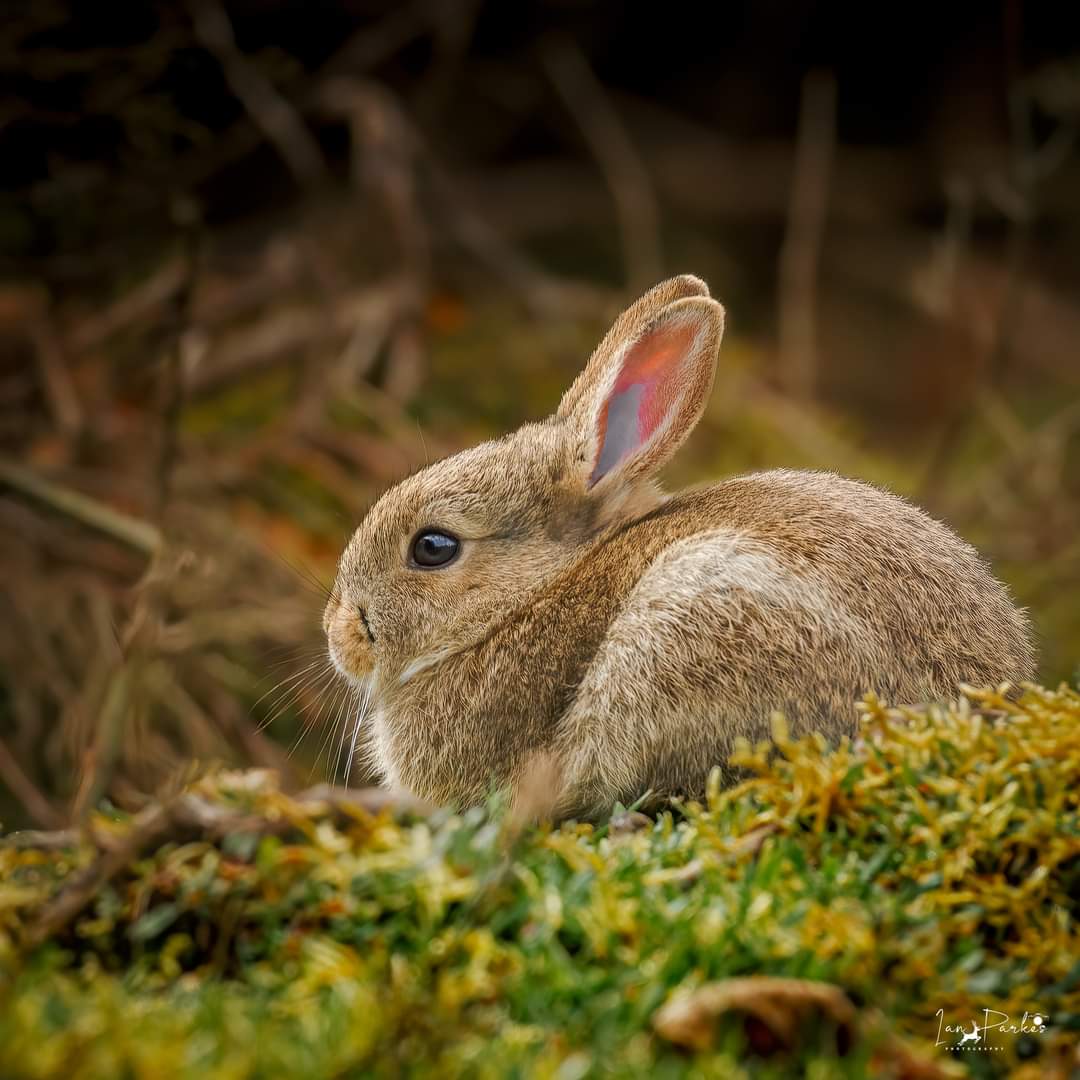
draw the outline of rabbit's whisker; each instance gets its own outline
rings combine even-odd
[[[309,690],[327,673],[326,667],[316,670],[308,669],[280,685],[278,694],[272,701],[269,714],[259,725],[258,730],[262,731],[271,725],[285,713],[291,706],[296,705]]]
[[[360,692],[360,700],[356,710],[344,774],[344,785],[348,788],[353,762],[356,756],[357,745],[362,725],[367,716],[371,702],[371,684],[368,680]]]
[[[336,676],[334,669],[328,666],[321,676],[304,688],[311,691],[316,696],[321,698]],[[311,720],[305,720],[300,733],[290,747],[287,756],[291,758],[298,748],[305,737],[316,725],[326,703],[326,699],[322,699],[322,703],[316,713],[315,717]]]
[[[276,682],[275,685],[265,692],[251,705],[252,711],[267,698],[300,679],[318,666],[319,660],[314,659],[298,672]]]

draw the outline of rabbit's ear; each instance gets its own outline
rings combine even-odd
[[[725,315],[720,304],[706,296],[694,296],[668,303],[633,336],[613,350],[597,380],[574,405],[569,417],[580,425],[587,474],[586,489],[630,481],[655,473],[685,440],[701,416],[712,386]]]
[[[702,280],[692,275],[679,275],[656,285],[620,314],[594,352],[587,365],[563,397],[557,413],[558,417],[565,417],[576,411],[585,399],[593,397],[607,384],[615,357],[625,346],[627,342],[634,339],[669,305],[677,300],[689,297],[709,295],[708,287]]]

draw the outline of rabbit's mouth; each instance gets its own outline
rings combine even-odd
[[[337,672],[348,682],[360,689],[367,687],[374,680],[374,664],[369,665],[366,669],[359,669],[356,664],[343,660],[338,650],[331,644],[328,649],[329,656]]]

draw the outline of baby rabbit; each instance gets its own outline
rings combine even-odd
[[[896,495],[827,472],[766,471],[671,495],[662,492],[654,477],[696,426],[710,394],[724,323],[724,311],[697,277],[680,276],[656,286],[619,317],[551,417],[438,462],[410,476],[376,502],[346,547],[324,619],[331,657],[342,674],[363,688],[372,706],[366,747],[385,783],[431,801],[475,804],[495,787],[516,788],[532,760],[555,761],[562,788],[551,796],[558,815],[592,815],[645,793],[700,795],[712,766],[724,766],[736,737],[765,738],[773,710],[783,710],[795,735],[817,729],[831,738],[855,731],[855,700],[871,689],[891,701],[912,702],[952,695],[960,681],[982,684],[1029,679],[1035,662],[1027,620],[973,549],[944,526]]]

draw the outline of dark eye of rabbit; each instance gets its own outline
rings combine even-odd
[[[445,533],[434,531],[427,531],[418,535],[413,542],[411,554],[415,565],[426,568],[438,568],[446,565],[454,559],[458,553],[460,545],[456,538]]]

